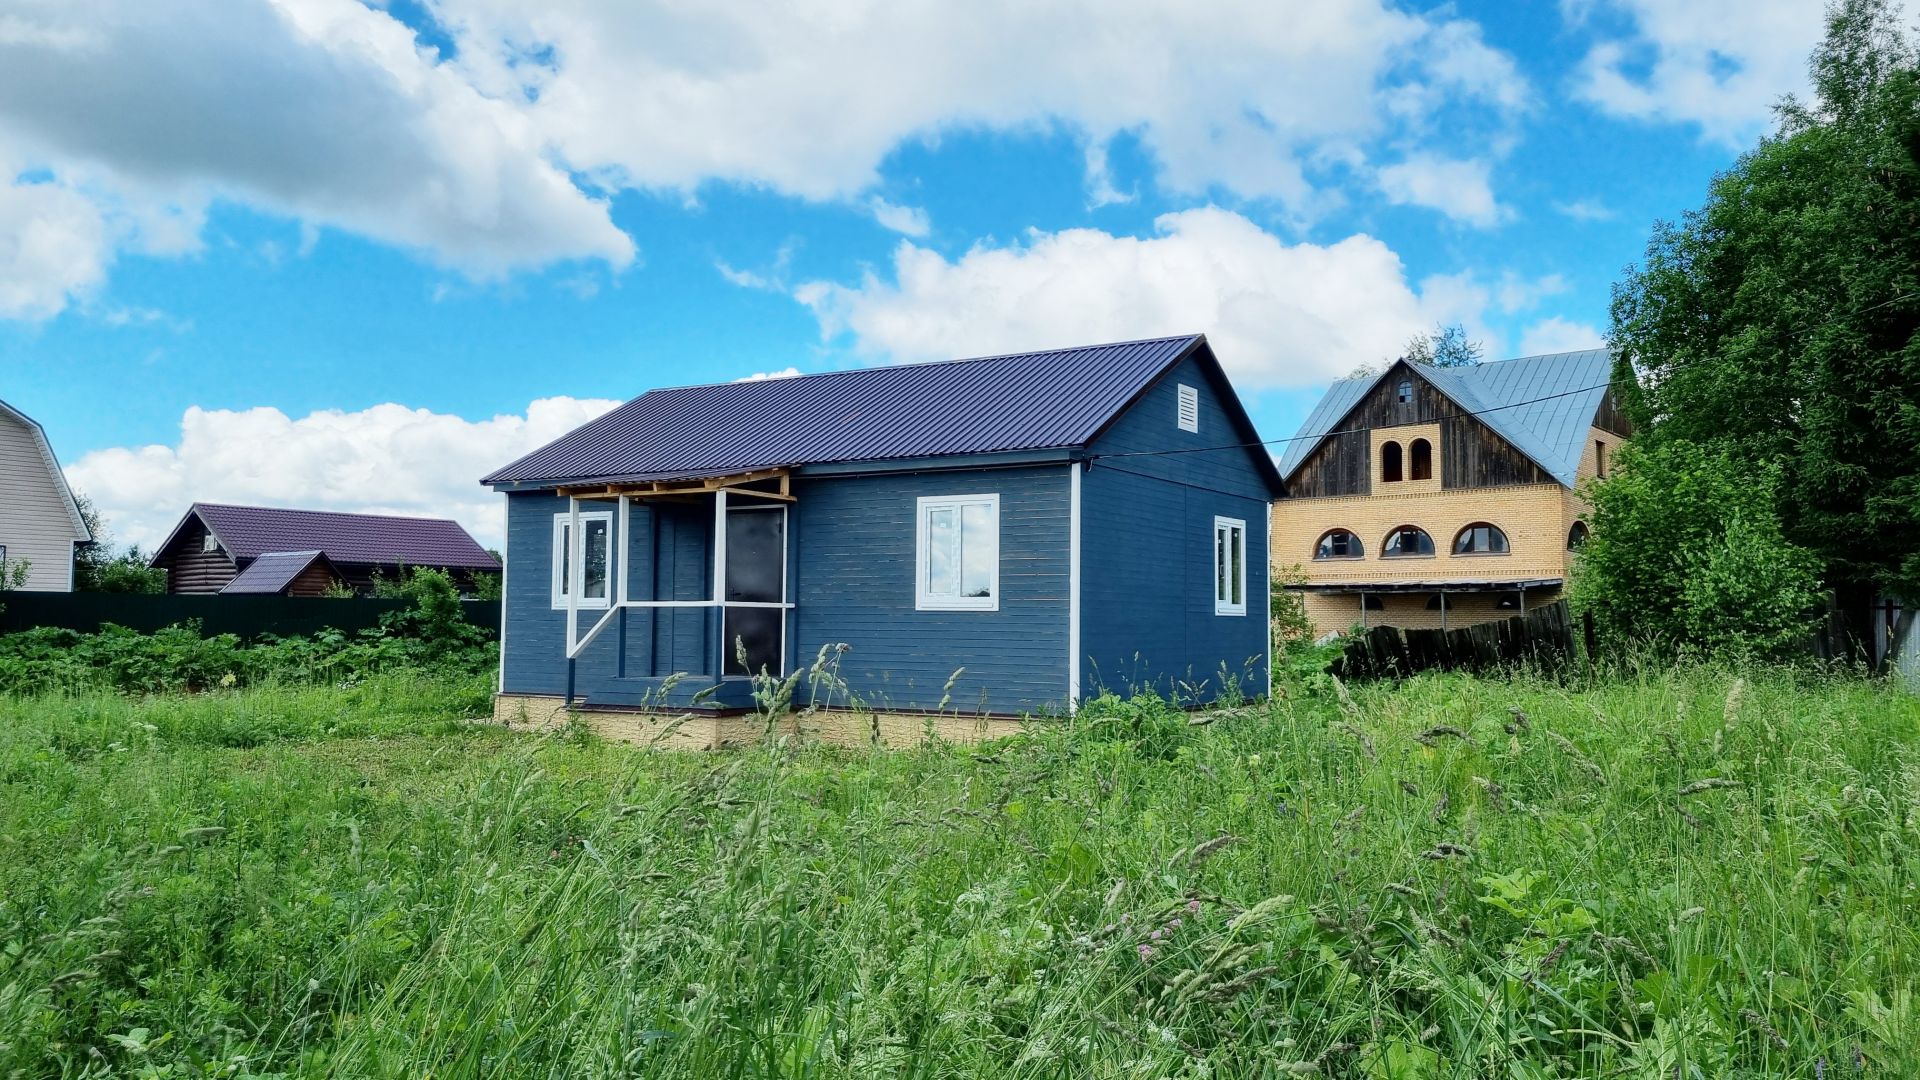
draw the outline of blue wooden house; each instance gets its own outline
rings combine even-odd
[[[830,646],[847,692],[874,711],[1061,715],[1100,689],[1145,689],[1209,701],[1230,681],[1250,697],[1268,691],[1268,508],[1281,479],[1203,335],[649,392],[483,479],[508,499],[508,534],[500,689],[503,702],[564,700],[587,711],[660,707],[740,710],[752,706],[750,673],[805,670]]]

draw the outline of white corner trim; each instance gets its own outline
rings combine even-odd
[[[1266,526],[1266,538],[1264,556],[1265,572],[1263,576],[1263,592],[1266,598],[1266,616],[1264,625],[1265,663],[1267,675],[1267,700],[1272,701],[1274,681],[1273,660],[1273,596],[1272,591],[1273,557],[1272,551],[1273,535],[1273,504],[1270,500],[1263,507]]]
[[[1068,715],[1076,712],[1081,693],[1081,574],[1082,552],[1082,468],[1080,462],[1069,462],[1070,490],[1069,517],[1068,678]]]

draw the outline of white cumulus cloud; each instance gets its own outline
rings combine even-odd
[[[735,179],[810,198],[839,198],[872,185],[882,159],[902,141],[960,129],[1025,129],[1060,123],[1096,142],[1122,132],[1138,136],[1174,189],[1198,192],[1216,184],[1246,195],[1305,198],[1304,159],[1321,149],[1366,141],[1396,122],[1416,122],[1446,101],[1471,101],[1506,110],[1530,95],[1511,59],[1486,44],[1477,24],[1446,14],[1419,15],[1382,0],[1195,0],[1174,6],[1150,0],[989,0],[965,5],[853,0],[799,6],[768,0],[712,5],[636,5],[623,0],[441,0],[433,7],[461,44],[458,63],[495,96],[532,95],[532,113],[572,165],[634,187],[691,188],[711,178]]]
[[[0,313],[42,318],[59,310],[67,297],[94,286],[117,247],[174,253],[194,250],[207,206],[225,198],[314,224],[343,228],[421,252],[433,261],[482,278],[578,256],[626,265],[635,246],[611,221],[604,202],[587,194],[546,154],[546,142],[520,103],[484,96],[388,13],[352,0],[179,0],[161,5],[121,0],[19,0],[0,35],[0,182],[13,211],[0,225],[0,251],[14,235],[36,236],[58,245],[66,273],[35,277],[33,266],[0,256],[0,294],[27,288],[38,294]],[[72,205],[78,196],[93,204],[91,216]],[[54,182],[21,184],[20,177],[42,175]]]
[[[1597,23],[1602,14],[1622,18],[1632,27],[1628,32],[1602,35],[1583,59],[1574,85],[1578,95],[1609,114],[1643,120],[1695,125],[1706,138],[1733,144],[1743,143],[1767,126],[1773,105],[1784,93],[1803,93],[1808,85],[1807,58],[1822,36],[1824,4],[1811,0],[1589,0],[1564,6],[1575,23]]]
[[[813,281],[797,287],[795,297],[814,311],[827,338],[850,333],[858,352],[908,362],[1204,331],[1233,377],[1249,387],[1300,387],[1321,384],[1357,367],[1399,355],[1408,339],[1440,322],[1464,322],[1477,339],[1489,338],[1479,320],[1493,298],[1493,289],[1461,275],[1410,282],[1398,254],[1379,240],[1361,233],[1328,245],[1286,242],[1235,212],[1205,207],[1161,216],[1154,236],[1139,238],[1086,229],[1031,233],[1021,244],[976,247],[954,260],[905,240],[894,250],[891,281],[872,274],[855,286]]]
[[[149,548],[161,541],[194,500],[455,518],[486,546],[499,547],[504,537],[503,499],[477,484],[480,477],[620,404],[609,400],[556,397],[533,401],[524,414],[505,414],[479,421],[388,403],[357,411],[323,410],[296,418],[270,406],[241,410],[187,409],[177,443],[95,450],[82,456],[65,470],[71,486],[89,496],[101,510],[116,539]]]
[[[1605,345],[1603,333],[1590,324],[1575,322],[1556,315],[1531,324],[1521,334],[1518,355],[1527,356],[1599,348]]]
[[[1378,179],[1382,191],[1393,204],[1419,206],[1439,211],[1455,221],[1479,227],[1491,227],[1510,217],[1510,211],[1498,202],[1492,188],[1489,163],[1482,160],[1452,160],[1426,154],[1420,154],[1379,169]]]
[[[1513,61],[1449,6],[1419,13],[1387,0],[989,0],[975,4],[898,4],[883,0],[638,4],[622,0],[432,0],[423,8],[442,53],[378,3],[335,0],[12,0],[0,21],[0,209],[25,254],[0,251],[0,316],[44,318],[98,286],[120,250],[178,254],[196,249],[208,207],[223,199],[274,214],[391,243],[481,280],[576,258],[629,266],[636,244],[608,216],[608,196],[628,188],[686,195],[713,181],[865,207],[888,227],[914,237],[928,231],[924,213],[873,197],[882,163],[903,144],[959,132],[1063,132],[1086,147],[1090,202],[1119,200],[1103,163],[1111,139],[1135,140],[1167,190],[1277,199],[1298,218],[1338,199],[1324,188],[1366,180],[1378,147],[1417,148],[1441,137],[1433,119],[1471,111],[1479,128],[1503,130],[1533,95]],[[1450,148],[1476,136],[1450,123]]]

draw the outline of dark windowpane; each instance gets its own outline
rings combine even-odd
[[[783,667],[780,651],[784,613],[781,609],[758,608],[726,608],[725,613],[726,673],[732,675],[753,675],[764,671],[777,675],[782,673]],[[740,655],[744,647],[746,666],[741,665]]]
[[[1398,384],[1397,391],[1397,401],[1401,404],[1408,404],[1412,402],[1413,398],[1413,389],[1411,381],[1403,381]]]
[[[1425,606],[1427,610],[1451,610],[1452,602],[1443,594],[1435,594],[1430,596]]]
[[[1383,611],[1385,608],[1383,598],[1377,595],[1367,594],[1362,597],[1364,610],[1371,611]]]
[[[584,543],[582,565],[583,571],[582,600],[601,600],[607,598],[610,523],[604,519],[582,520]]]
[[[1411,480],[1427,480],[1432,478],[1432,454],[1430,441],[1424,439],[1416,439],[1411,443],[1409,451],[1410,460],[1409,471]]]
[[[1423,530],[1416,527],[1409,526],[1397,529],[1388,536],[1383,552],[1383,557],[1405,557],[1435,554],[1431,537]]]
[[[1521,598],[1519,592],[1501,594],[1497,597],[1495,605],[1496,610],[1509,611],[1518,611],[1521,605]]]
[[[1382,470],[1381,477],[1383,482],[1398,482],[1403,479],[1402,448],[1398,442],[1390,441],[1382,446]]]
[[[1567,546],[1569,550],[1578,550],[1587,540],[1589,536],[1589,529],[1584,522],[1575,522],[1569,531]]]
[[[1509,552],[1508,539],[1498,527],[1479,522],[1462,530],[1455,541],[1454,554],[1504,554]]]
[[[783,512],[778,509],[730,509],[727,518],[726,601],[781,602],[785,547]]]

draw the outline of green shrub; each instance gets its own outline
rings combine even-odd
[[[1586,488],[1592,508],[1591,535],[1576,557],[1571,599],[1577,609],[1592,613],[1612,644],[1645,643],[1714,655],[1777,655],[1806,635],[1819,594],[1817,557],[1784,539],[1774,505],[1778,469],[1749,467],[1727,449],[1673,440],[1654,446],[1625,445],[1617,457],[1613,475]]]

